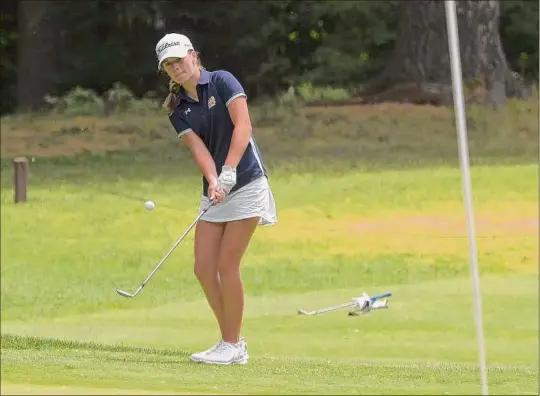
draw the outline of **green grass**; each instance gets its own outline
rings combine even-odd
[[[193,240],[190,235],[134,301],[116,295],[115,288],[134,290],[194,218],[199,200],[200,180],[184,149],[166,139],[155,141],[157,147],[115,151],[103,155],[41,156],[32,164],[27,204],[13,205],[12,172],[9,156],[2,157],[1,220],[2,394],[133,394],[137,393],[282,394],[479,394],[480,388],[468,240],[454,130],[446,126],[450,114],[389,113],[387,117],[365,114],[364,138],[339,126],[323,128],[324,120],[334,117],[330,110],[311,118],[313,134],[304,137],[308,124],[297,120],[298,136],[286,131],[262,129],[259,137],[271,169],[271,183],[278,206],[279,225],[258,230],[241,266],[247,295],[244,329],[251,357],[248,366],[218,367],[190,364],[188,354],[217,342],[217,328],[192,272]],[[526,132],[531,125],[528,110],[512,104],[509,109],[491,115],[502,127],[489,134],[491,119],[479,109],[471,109],[473,137],[473,155],[472,180],[490,394],[533,394],[538,392],[538,194],[537,142]],[[393,291],[389,310],[362,317],[347,317],[345,310],[315,317],[299,317],[297,308],[319,308],[349,300],[363,292]],[[284,140],[303,147],[290,158]],[[152,212],[144,211],[143,199],[153,199],[158,207]],[[329,162],[335,149],[344,150],[342,159]],[[426,129],[439,130],[443,132],[429,137]],[[324,137],[330,133],[337,137],[333,142]],[[18,120],[21,130],[29,121]],[[1,149],[16,152],[16,146]]]
[[[294,308],[320,306],[350,298],[358,289],[250,298],[246,314],[245,334],[250,342],[251,362],[245,367],[208,367],[188,363],[187,356],[191,351],[205,347],[217,337],[209,313],[203,301],[170,303],[142,310],[135,301],[129,301],[123,310],[108,310],[89,316],[75,315],[52,319],[4,324],[4,332],[13,335],[2,335],[3,378],[11,382],[47,385],[90,386],[96,388],[124,388],[126,393],[132,390],[214,392],[253,394],[267,393],[406,394],[470,394],[479,392],[470,286],[469,279],[455,279],[450,281],[426,282],[419,285],[384,285],[395,293],[391,309],[380,314],[359,318],[349,318],[342,312],[319,317],[297,317]],[[488,277],[482,281],[489,370],[492,392],[520,394],[534,391],[536,386],[536,352],[532,345],[537,345],[536,308],[531,302],[536,291],[535,278],[522,276]],[[507,312],[516,312],[515,305],[522,307],[507,321]]]

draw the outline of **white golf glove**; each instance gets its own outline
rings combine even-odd
[[[218,189],[224,197],[228,195],[233,187],[236,185],[236,169],[228,165],[224,165],[220,174],[218,178]]]

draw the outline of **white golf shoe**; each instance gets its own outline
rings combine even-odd
[[[190,359],[195,362],[199,362],[207,355],[212,352],[216,349],[220,347],[220,346],[223,342],[223,340],[220,340],[217,344],[212,347],[211,348],[201,352],[195,353],[190,356]]]
[[[195,360],[192,354],[192,360],[198,362],[202,363],[223,365],[234,364],[247,364],[249,356],[247,350],[247,343],[241,338],[240,341],[235,344],[223,341],[220,341],[214,348],[196,355]]]

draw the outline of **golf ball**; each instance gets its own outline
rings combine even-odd
[[[149,211],[153,210],[155,207],[155,205],[153,201],[149,201],[145,202],[145,208]]]

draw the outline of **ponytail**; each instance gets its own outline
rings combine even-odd
[[[176,83],[174,80],[170,79],[169,84],[169,93],[161,106],[165,109],[170,113],[172,113],[176,107],[177,107],[179,102],[178,97],[179,90],[180,88],[180,84]]]

